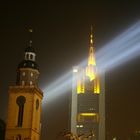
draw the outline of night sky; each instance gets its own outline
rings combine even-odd
[[[8,85],[15,85],[17,64],[24,58],[24,50],[28,45],[29,37],[28,28],[32,27],[34,31],[33,36],[33,45],[37,53],[37,62],[40,67],[40,78],[39,85],[42,90],[72,68],[75,64],[76,65],[88,56],[89,39],[90,25],[93,25],[95,48],[97,52],[103,45],[111,40],[140,19],[140,2],[127,0],[128,1],[111,1],[99,2],[92,0],[86,0],[85,2],[77,1],[48,1],[37,3],[33,1],[18,1],[9,1],[1,2],[0,7],[0,66],[1,64],[0,73],[0,118],[6,121],[8,98]],[[140,56],[111,70],[106,73],[106,127],[107,137],[110,138],[117,135],[122,140],[126,140],[129,135],[133,132],[140,129],[140,101],[139,103],[140,95],[140,88],[139,84],[140,76]],[[43,108],[42,119],[42,140],[53,140],[61,130],[68,128],[69,105],[68,100],[69,92],[50,103],[46,104],[46,108]]]

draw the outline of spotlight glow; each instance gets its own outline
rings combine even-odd
[[[101,48],[97,53],[96,51],[96,57],[98,70],[101,72],[105,70],[106,71],[107,71],[134,58],[140,55],[140,21],[139,21],[114,39],[107,44],[102,47]],[[72,83],[71,85],[72,78],[72,71],[70,71],[55,81],[47,87],[44,90],[44,96],[43,103],[45,103],[47,101],[51,101],[57,97],[61,95],[67,91],[71,89]],[[87,59],[86,59],[79,64],[80,65],[85,66],[87,63]],[[76,72],[76,68],[75,70],[73,72]]]

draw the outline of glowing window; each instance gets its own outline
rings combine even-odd
[[[99,121],[99,117],[97,113],[81,113],[77,116],[78,118],[77,117],[78,122],[98,122]]]
[[[83,128],[83,125],[80,125],[80,128]]]
[[[34,84],[32,83],[34,82],[30,81],[30,85]]]
[[[25,72],[23,72],[22,75],[25,76]]]
[[[26,85],[25,84],[25,81],[22,81],[22,86]]]
[[[33,77],[33,73],[31,71],[31,77]]]

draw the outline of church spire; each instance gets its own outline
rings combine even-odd
[[[89,55],[88,58],[88,65],[86,69],[86,74],[90,79],[91,82],[94,78],[95,80],[95,65],[96,67],[95,54],[93,44],[93,33],[92,29],[93,30],[91,25],[90,41]]]
[[[29,46],[32,46],[32,37],[33,29],[30,28],[29,31],[30,38],[29,39]]]
[[[23,61],[19,63],[17,73],[17,85],[28,86],[36,86],[37,88],[38,84],[39,68],[36,62],[36,55],[34,47],[32,45],[32,34],[33,30],[31,29],[29,29],[29,36],[30,34],[29,42],[28,46],[25,48],[24,59]]]

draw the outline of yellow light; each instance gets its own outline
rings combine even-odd
[[[78,80],[77,83],[77,94],[85,93],[84,92],[84,81]]]
[[[81,71],[78,71],[77,82],[77,94],[80,94],[85,92],[85,82],[84,84],[85,80],[84,74],[85,72],[83,68]]]
[[[97,92],[95,93],[99,94],[100,92],[100,82],[98,78],[97,81]]]
[[[32,33],[33,31],[33,29],[29,29],[29,32]]]
[[[94,113],[82,113],[79,115],[86,116],[96,116],[98,114]]]
[[[94,93],[96,94],[100,94],[100,81],[98,75],[94,81]]]
[[[86,76],[88,76],[90,80],[91,81],[95,79],[95,72],[96,72],[94,67],[90,65],[90,67],[89,65],[86,69]]]
[[[80,125],[80,128],[84,127],[82,126],[84,125]]]
[[[75,127],[79,128],[81,126],[78,125]]]
[[[79,79],[77,82],[77,93],[80,94],[81,92],[81,81]]]
[[[95,66],[96,65],[94,52],[93,47],[90,47],[88,61],[88,65],[94,65]]]

